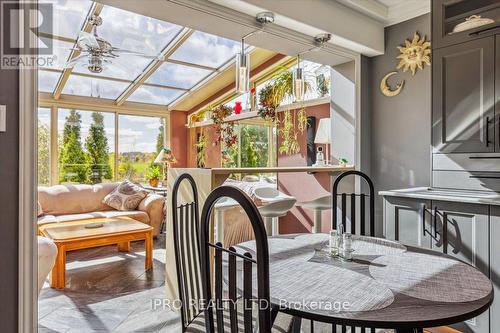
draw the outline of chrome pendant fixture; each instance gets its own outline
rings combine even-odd
[[[236,53],[236,91],[242,93],[247,93],[250,89],[250,55],[245,52],[244,39],[242,39],[241,48],[241,53]]]
[[[245,52],[245,39],[251,36],[256,33],[263,31],[263,26],[274,23],[274,14],[271,12],[264,12],[256,14],[256,20],[260,28],[249,33],[242,37],[241,48],[241,52],[236,54],[235,64],[236,66],[236,92],[241,93],[246,93],[250,91],[250,55]]]
[[[295,102],[299,102],[303,100],[304,99],[305,87],[305,83],[303,70],[301,67],[300,61],[300,57],[298,55],[297,60],[297,67],[293,72],[292,90],[294,103]]]

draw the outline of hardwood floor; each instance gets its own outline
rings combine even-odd
[[[130,252],[118,252],[116,246],[110,246],[69,252],[67,257],[66,288],[62,290],[51,289],[47,280],[39,297],[39,333],[57,332],[66,333],[115,332],[157,332],[180,333],[180,319],[176,313],[160,306],[154,306],[164,299],[165,255],[165,237],[161,235],[154,241],[153,270],[144,272],[144,241],[132,242]]]

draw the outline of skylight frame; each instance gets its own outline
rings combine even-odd
[[[142,86],[149,87],[163,88],[173,90],[178,90],[184,92],[165,105],[152,103],[132,102],[166,107],[167,109],[172,105],[178,102],[213,79],[220,73],[229,67],[234,63],[234,57],[233,55],[221,65],[217,68],[197,63],[185,61],[181,59],[171,59],[172,55],[185,44],[188,39],[197,31],[183,26],[179,31],[175,37],[165,46],[158,59],[152,60],[150,64],[136,77],[129,80],[124,78],[111,77],[106,75],[93,75],[89,73],[79,72],[74,72],[72,68],[64,68],[62,71],[53,69],[39,69],[45,70],[62,72],[60,76],[52,95],[55,100],[59,99],[63,92],[70,76],[74,75],[121,82],[130,84],[114,101],[115,105],[119,106],[127,102],[130,96],[138,89]],[[199,81],[189,87],[180,87],[144,82],[157,71],[165,63],[169,63],[201,69],[208,71],[207,75]],[[103,5],[94,1],[87,14],[80,30],[91,32],[92,27],[89,23],[89,18],[95,15],[99,15],[107,5]],[[77,35],[74,39],[69,37],[40,33],[45,37],[73,43],[75,49],[77,45],[76,41]],[[67,60],[72,59],[80,54],[79,50],[72,50]]]

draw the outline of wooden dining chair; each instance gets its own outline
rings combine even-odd
[[[234,187],[222,186],[210,193],[204,205],[200,225],[198,217],[198,197],[195,182],[190,175],[185,174],[180,176],[175,182],[172,193],[174,241],[179,292],[181,303],[182,332],[197,333],[254,332],[254,327],[258,327],[261,333],[285,333],[291,331],[292,317],[278,312],[270,306],[269,275],[269,258],[267,237],[262,219],[254,203],[245,193]],[[256,247],[256,258],[249,253],[239,253],[232,247],[225,249],[221,243],[211,243],[210,227],[212,212],[218,200],[225,197],[234,200],[240,205],[249,218],[255,235]],[[178,205],[177,200],[180,183],[186,179],[191,185],[194,201]],[[253,297],[253,272],[256,267],[257,297]],[[254,311],[256,304],[267,304],[267,306]]]

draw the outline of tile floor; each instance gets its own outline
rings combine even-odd
[[[131,247],[131,251],[127,253],[118,252],[115,246],[110,246],[70,252],[67,257],[66,289],[62,290],[51,289],[46,281],[39,298],[39,333],[57,332],[66,333],[116,332],[157,332],[180,333],[180,320],[177,314],[162,307],[155,307],[153,304],[164,297],[165,255],[165,235],[161,235],[155,240],[154,257],[154,266],[152,270],[145,272],[144,267],[144,242],[134,242]]]

